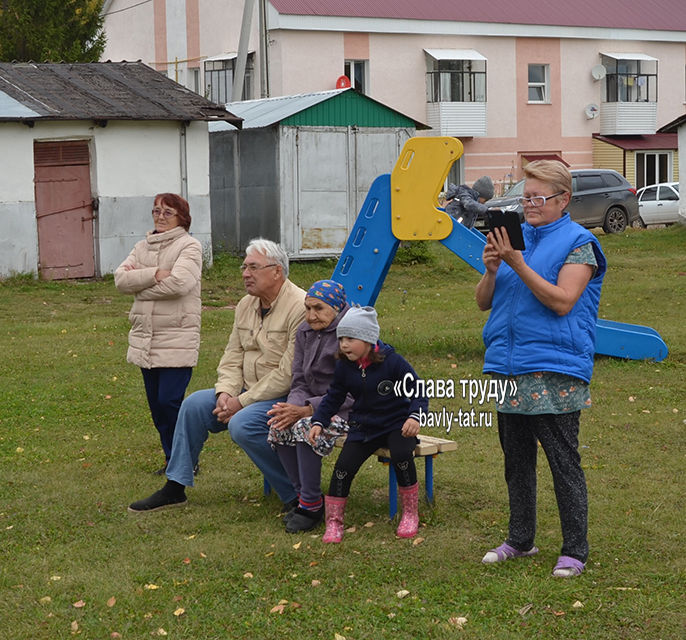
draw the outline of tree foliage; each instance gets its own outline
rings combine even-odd
[[[105,47],[105,36],[103,26],[104,19],[101,13],[103,0],[0,0],[0,61],[69,62],[93,62],[98,61]]]

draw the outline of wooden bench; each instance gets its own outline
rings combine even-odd
[[[419,441],[414,452],[415,458],[423,457],[425,465],[425,479],[424,484],[426,499],[430,504],[434,499],[434,487],[433,466],[434,458],[440,454],[456,450],[457,442],[451,440],[420,434],[418,437]],[[388,466],[389,488],[389,518],[393,519],[397,512],[398,496],[397,480],[395,470],[390,461],[390,451],[386,448],[380,448],[373,453],[379,461]],[[336,446],[341,448],[346,440],[344,435],[336,441]],[[264,492],[267,496],[270,492],[270,486],[264,478]]]

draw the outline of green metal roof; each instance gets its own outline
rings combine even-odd
[[[328,99],[296,113],[280,121],[281,126],[339,126],[380,127],[429,128],[423,124],[366,96],[350,90],[335,94]]]
[[[360,94],[349,88],[345,88],[319,92],[228,103],[226,107],[230,112],[243,120],[242,125],[243,130],[279,125],[292,126],[337,126],[380,127],[428,129],[428,126],[405,115],[367,96]],[[210,132],[235,129],[231,124],[209,122]]]

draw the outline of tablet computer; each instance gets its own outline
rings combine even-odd
[[[503,211],[499,209],[488,209],[487,214],[489,228],[492,232],[496,227],[505,227],[511,244],[514,249],[523,251],[525,247],[519,216],[517,212],[513,211]]]

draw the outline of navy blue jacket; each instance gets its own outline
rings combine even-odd
[[[394,430],[400,430],[407,419],[412,417],[418,420],[420,410],[426,412],[429,400],[423,395],[417,396],[414,382],[419,378],[411,365],[390,346],[378,341],[379,352],[385,356],[383,362],[371,364],[363,371],[356,363],[343,358],[337,362],[332,382],[324,398],[312,417],[312,424],[328,425],[332,416],[336,413],[348,394],[354,398],[354,403],[350,411],[348,422],[349,430],[347,437],[349,441],[367,441]],[[405,380],[404,389],[411,397],[406,397],[403,393],[397,394],[397,383]]]
[[[569,313],[562,317],[541,303],[519,277],[506,263],[502,262],[497,272],[491,312],[483,331],[483,337],[486,348],[483,372],[495,372],[506,375],[517,375],[542,371],[566,374],[590,382],[594,362],[596,321],[602,282],[606,269],[606,261],[601,248],[594,235],[570,219],[569,213],[552,223],[536,228],[524,222],[522,226],[526,249],[523,253],[525,263],[546,280],[555,284],[560,270],[571,250],[591,242],[598,264],[597,269],[581,296]]]

